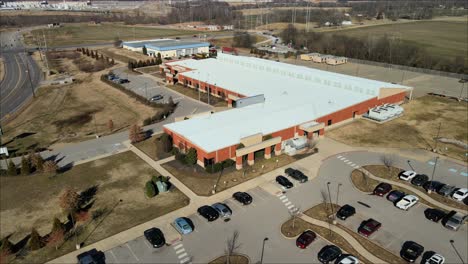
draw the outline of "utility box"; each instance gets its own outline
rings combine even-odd
[[[156,184],[157,188],[159,193],[166,192],[168,191],[168,186],[166,182],[157,181]]]

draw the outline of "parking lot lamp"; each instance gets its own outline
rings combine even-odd
[[[264,250],[265,246],[265,242],[269,240],[268,236],[267,238],[266,236],[263,240],[261,255],[261,258],[260,263],[262,264],[263,262]]]
[[[434,178],[434,176],[437,164],[439,157],[438,155],[435,159],[435,163],[433,169],[433,171],[431,177],[431,181],[430,185],[428,189],[428,190],[429,195],[432,191],[432,186]]]
[[[410,167],[412,171],[415,171],[410,162],[410,160],[407,160],[407,162]]]
[[[336,200],[336,204],[338,207],[339,198],[339,194],[340,186],[343,184],[339,183],[338,182],[337,193]],[[333,214],[334,224],[336,224],[336,216],[337,215]]]
[[[454,245],[455,240],[454,242],[454,240],[449,240],[449,241],[451,245],[455,251],[457,255],[461,261],[462,264],[465,264],[464,260],[461,255],[460,255],[458,251]]]

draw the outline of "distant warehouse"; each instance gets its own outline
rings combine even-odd
[[[157,54],[160,53],[162,58],[166,58],[170,57],[172,58],[184,56],[190,56],[194,54],[203,53],[209,53],[209,43],[205,42],[184,41],[169,39],[155,39],[157,40],[139,41],[135,41],[123,42],[122,46],[126,49],[138,52],[143,52],[143,49],[146,48],[147,55],[153,57],[157,57]]]
[[[224,53],[217,53],[219,57],[201,60],[190,59],[168,62],[159,66],[166,75],[166,80],[170,83],[179,83],[188,87],[226,100],[233,109],[216,113],[201,114],[182,121],[164,125],[164,131],[173,137],[173,144],[183,152],[193,147],[197,150],[198,164],[204,167],[230,159],[236,162],[237,169],[242,168],[244,159],[251,165],[260,154],[267,158],[284,153],[294,153],[302,148],[308,140],[323,135],[326,129],[342,122],[366,114],[374,107],[389,104],[397,104],[403,102],[406,96],[411,97],[412,87],[361,78],[299,66],[255,58],[229,55]]]

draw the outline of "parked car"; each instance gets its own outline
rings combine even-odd
[[[402,199],[406,194],[404,192],[397,190],[393,190],[388,194],[386,198],[393,203],[396,203]]]
[[[160,229],[154,227],[144,231],[144,235],[145,237],[151,245],[155,248],[159,248],[165,245],[166,242],[165,239],[164,235]]]
[[[182,234],[188,234],[194,231],[193,230],[193,229],[189,224],[185,218],[180,217],[175,220],[173,224],[174,224],[175,228]]]
[[[94,248],[90,250],[77,255],[78,264],[105,264],[105,254],[101,251],[99,251]]]
[[[381,228],[381,223],[371,218],[370,219],[363,221],[360,225],[358,229],[358,233],[366,237],[368,237]]]
[[[445,259],[442,255],[435,253],[432,256],[425,260],[427,261],[423,262],[426,264],[443,264],[445,263]]]
[[[288,189],[289,189],[293,187],[293,185],[286,177],[282,176],[277,176],[276,178],[276,182],[282,186],[283,188]]]
[[[428,180],[429,182],[429,177],[427,175],[423,174],[417,174],[411,181],[412,184],[416,186],[423,186]]]
[[[423,183],[423,187],[426,191],[430,191],[428,190],[435,192],[443,187],[446,184],[436,181],[427,181],[424,185]]]
[[[411,241],[406,241],[403,245],[401,250],[400,252],[400,256],[405,260],[412,263],[413,262],[424,252],[424,247],[415,242]]]
[[[456,191],[456,187],[454,186],[448,185],[448,184],[444,186],[437,191],[438,194],[446,197],[450,196]]]
[[[113,79],[118,78],[116,75],[111,73],[112,74],[108,74],[107,77],[108,80],[115,80]]]
[[[306,230],[297,238],[296,242],[296,246],[299,248],[304,249],[308,247],[316,238],[317,237],[315,233],[314,232],[310,230]]]
[[[340,256],[342,252],[340,248],[334,245],[326,245],[319,251],[318,256],[318,260],[322,263],[328,263],[336,259]]]
[[[450,211],[442,220],[442,222],[443,226],[451,230],[456,231],[463,225],[466,218],[466,216],[463,216],[455,211]]]
[[[414,195],[406,195],[399,201],[395,204],[396,207],[403,210],[407,210],[416,204],[419,200],[419,198]]]
[[[408,181],[412,180],[417,174],[415,171],[411,171],[412,170],[408,171],[404,171],[400,172],[399,177],[401,180]]]
[[[453,193],[452,198],[458,201],[462,201],[466,198],[468,197],[468,188],[460,188]]]
[[[286,168],[288,169],[285,169],[285,174],[300,182],[301,183],[307,182],[309,178],[300,171],[295,169],[290,168]]]
[[[119,79],[119,83],[122,84],[128,83],[131,82],[127,79]]]
[[[345,220],[349,217],[355,214],[356,212],[355,208],[347,204],[345,204],[338,210],[336,214],[339,219]]]
[[[159,94],[157,95],[156,95],[150,98],[149,101],[152,102],[156,102],[163,99],[163,96]]]
[[[429,208],[424,211],[424,213],[425,217],[429,220],[430,220],[434,222],[438,222],[447,215],[446,214],[444,211],[443,211],[439,209],[433,208]]]
[[[248,193],[244,192],[237,192],[233,194],[233,198],[238,201],[244,205],[248,205],[248,204],[252,203],[252,198]]]
[[[206,205],[199,207],[197,211],[197,212],[206,219],[210,222],[215,221],[217,218],[218,220],[219,215],[218,211],[213,208],[213,207]]]
[[[216,203],[211,206],[218,212],[220,216],[227,218],[232,216],[232,212],[231,209],[224,204],[220,203]]]
[[[392,190],[392,186],[390,184],[386,183],[379,183],[375,188],[373,192],[374,195],[383,196],[388,193],[388,192]]]
[[[349,254],[343,254],[343,255],[336,259],[335,264],[358,264],[360,263],[358,259],[354,256]]]

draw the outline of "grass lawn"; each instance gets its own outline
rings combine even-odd
[[[247,264],[250,262],[248,258],[246,256],[240,255],[233,255],[229,257],[229,263],[236,264]],[[223,264],[228,263],[226,257],[227,256],[221,256],[210,262],[208,263],[211,264]]]
[[[385,166],[381,165],[368,165],[362,167],[367,170],[376,176],[382,178],[400,182],[407,185],[412,187],[418,189],[423,192],[427,192],[420,186],[415,186],[408,182],[400,180],[399,179],[398,175],[401,169],[393,167],[391,167],[389,171]],[[468,205],[458,202],[447,197],[442,196],[434,192],[430,193],[432,194],[425,193],[433,199],[437,201],[445,204],[452,207],[458,208],[464,210],[468,210]]]
[[[10,122],[2,125],[4,134],[2,138],[2,143],[6,144],[11,152],[19,154],[28,150],[47,148],[53,144],[62,144],[95,138],[95,133],[102,135],[111,133],[108,127],[109,120],[113,120],[114,128],[112,132],[120,131],[136,123],[141,124],[145,118],[153,116],[157,110],[151,107],[141,104],[120,91],[104,83],[99,78],[104,71],[94,73],[75,73],[76,81],[70,85],[41,87],[36,93],[36,97],[29,106]]]
[[[173,154],[169,153],[166,153],[163,151],[158,152],[157,147],[156,140],[159,140],[159,137],[163,134],[158,134],[160,135],[153,135],[152,137],[148,138],[143,141],[136,143],[132,144],[136,147],[142,151],[147,155],[154,160],[158,160],[166,158],[171,156]]]
[[[369,240],[356,233],[344,226],[338,223],[339,227],[347,232],[351,235],[366,249],[377,257],[381,259],[386,260],[390,263],[400,263],[401,259],[389,251],[383,248]],[[305,211],[304,214],[316,219],[324,221],[331,220],[327,217],[330,213],[330,206],[326,203],[321,203]],[[332,204],[335,212],[339,209],[339,206],[335,204]]]
[[[65,172],[51,177],[44,174],[38,174],[30,176],[0,177],[0,203],[1,207],[0,238],[11,234],[10,241],[17,242],[22,239],[30,232],[31,227],[36,227],[42,236],[50,232],[53,217],[57,216],[65,223],[65,215],[60,211],[58,197],[66,187],[73,187],[79,192],[87,191],[91,196],[90,220],[83,222],[78,222],[78,242],[87,245],[155,218],[187,205],[189,201],[187,197],[176,188],[150,199],[144,195],[144,184],[154,175],[159,175],[156,171],[131,152],[125,152],[113,156],[76,166]],[[30,252],[22,259],[17,258],[16,263],[42,263],[74,250],[74,240],[69,238],[57,251],[53,248],[46,247],[34,252]],[[98,212],[102,214],[98,217],[91,217]]]
[[[121,48],[116,48],[115,47],[111,48],[99,49],[98,52],[103,54],[118,61],[122,62],[126,64],[130,61],[136,61],[143,60],[145,61],[152,58],[141,53],[128,50]]]
[[[294,229],[292,223],[292,219],[289,220],[282,224],[281,229],[282,234],[287,237],[292,238],[296,237],[306,230],[311,230],[323,238],[331,242],[343,250],[357,257],[361,261],[365,263],[372,263],[361,255],[341,236],[333,231],[331,231],[327,228],[315,225],[305,221],[299,218],[295,218]]]
[[[383,25],[378,25],[353,29],[346,29],[333,31],[333,34],[344,34],[361,38],[366,38],[369,36],[381,37],[385,35],[389,37],[396,37],[402,41],[411,43],[421,47],[425,47],[428,52],[440,58],[454,58],[458,56],[464,57],[466,62],[468,49],[466,42],[468,36],[466,20],[464,21],[419,21],[404,23],[394,23]]]
[[[199,92],[192,88],[186,87],[182,85],[178,84],[174,85],[166,85],[167,88],[174,90],[184,95],[192,98],[198,100],[199,98]],[[223,100],[223,99],[210,95],[210,105],[217,107],[226,107],[227,105],[227,101]],[[200,92],[200,101],[208,104],[208,94],[203,92]]]
[[[466,129],[468,121],[467,108],[468,110],[468,103],[440,97],[432,96],[424,96],[411,101],[407,104],[403,105],[405,111],[403,116],[383,124],[379,124],[362,119],[334,130],[327,132],[327,136],[336,140],[352,146],[371,147],[416,148],[431,150],[435,147],[435,142],[434,138],[437,137],[439,125],[441,125],[439,137],[450,139],[455,139],[468,144],[468,130]],[[438,150],[441,154],[467,162],[468,158],[466,149],[453,145],[438,142]]]
[[[224,170],[221,175],[216,191],[219,192],[230,188],[244,182],[260,176],[277,168],[284,166],[304,157],[309,154],[297,155],[293,157],[283,154],[277,157],[274,156],[270,159],[264,159],[262,158],[256,159],[254,165],[250,166],[245,164],[243,170],[236,170],[235,165]],[[177,160],[174,160],[161,165],[166,169],[175,177],[182,182],[189,188],[198,195],[207,196],[213,195],[212,194],[213,187],[216,183],[220,174],[219,172],[211,174],[206,172],[202,167],[198,166],[191,167],[183,164]]]
[[[85,23],[76,23],[74,24],[65,24],[63,27],[46,29],[44,30],[49,48],[50,47],[77,44],[89,44],[105,42],[111,42],[118,38],[125,40],[152,39],[152,38],[169,37],[180,35],[198,34],[198,31],[191,31],[175,29],[137,26],[129,26],[119,23],[103,23],[99,25],[93,25]],[[32,45],[36,45],[34,38],[35,39],[42,39],[42,29],[38,29],[32,31],[24,36],[26,44]]]

